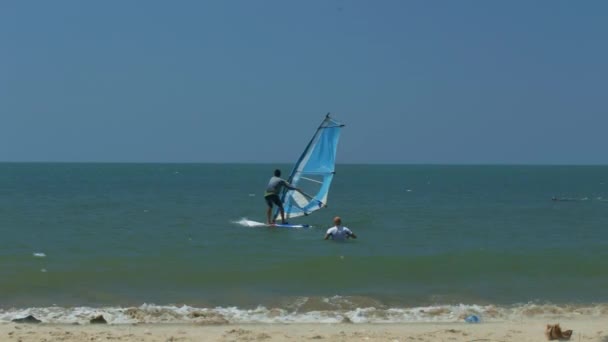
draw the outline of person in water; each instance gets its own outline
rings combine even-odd
[[[270,178],[269,182],[266,189],[264,197],[268,207],[266,212],[267,220],[267,224],[273,224],[276,222],[271,218],[272,214],[273,204],[279,208],[282,221],[283,225],[286,223],[283,205],[279,196],[283,187],[284,187],[290,190],[294,190],[299,192],[306,196],[300,189],[293,186],[285,180],[280,178],[281,172],[278,168],[274,172],[274,176]]]
[[[342,222],[340,217],[336,216],[333,220],[335,226],[328,229],[324,238],[326,241],[331,237],[332,240],[338,240],[342,241],[351,238],[356,239],[357,237],[348,227],[342,226]]]

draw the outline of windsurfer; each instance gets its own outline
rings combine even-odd
[[[285,224],[285,217],[283,205],[279,196],[283,187],[288,189],[297,191],[305,195],[300,189],[293,186],[284,179],[280,178],[282,172],[278,169],[275,169],[273,178],[271,177],[267,186],[264,197],[267,204],[267,212],[266,210],[267,222],[269,224],[274,224],[275,222],[272,218],[272,212],[273,204],[279,208],[282,221],[283,224]]]

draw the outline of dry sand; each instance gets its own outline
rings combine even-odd
[[[116,325],[95,324],[79,325],[43,324],[22,324],[8,323],[0,324],[0,341],[38,342],[43,341],[212,341],[406,341],[484,342],[515,341],[521,342],[532,341],[546,341],[544,331],[546,324],[561,323],[562,328],[575,330],[571,341],[589,341],[608,342],[608,318],[582,318],[577,320],[557,321],[535,320],[516,322],[510,321],[472,324],[462,323],[348,324],[247,324],[201,325],[160,324]]]

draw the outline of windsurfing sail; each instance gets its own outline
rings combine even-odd
[[[307,215],[326,206],[330,188],[335,172],[335,164],[338,142],[341,129],[344,125],[334,120],[328,113],[301,155],[287,180],[294,186],[302,190],[304,194],[292,190],[284,189],[281,196],[286,219]],[[279,215],[278,208],[274,215],[275,220]]]

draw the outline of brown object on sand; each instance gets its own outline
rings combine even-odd
[[[573,332],[573,330],[568,330],[562,331],[560,326],[559,324],[556,324],[552,325],[547,325],[546,328],[545,334],[548,340],[569,340]]]

